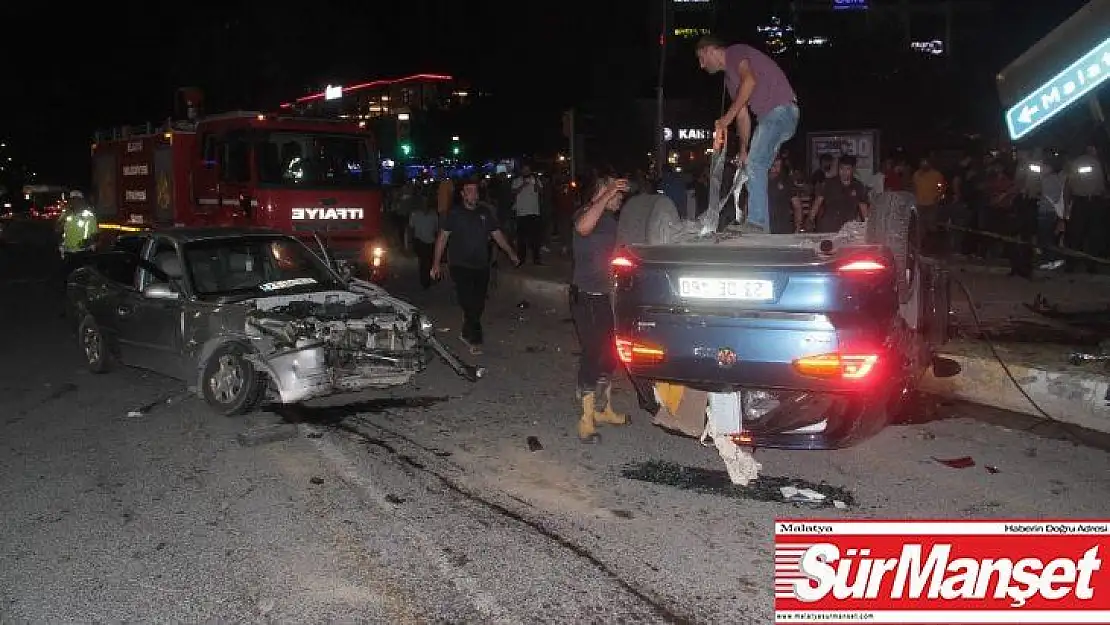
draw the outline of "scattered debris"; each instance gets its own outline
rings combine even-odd
[[[310,483],[316,485],[320,485],[324,483],[324,479],[320,477],[316,476],[315,476],[311,478],[310,479]]]
[[[430,451],[436,456],[441,458],[445,457],[449,457],[453,455],[452,452],[435,448],[432,448]]]
[[[390,494],[386,494],[385,499],[387,502],[395,505],[399,505],[405,503],[405,499],[396,495]]]
[[[528,309],[530,308],[530,304],[528,300],[522,300],[516,305],[520,309]]]
[[[322,432],[318,431],[313,431],[306,434],[306,437],[312,439],[318,439],[322,438],[323,434]]]
[[[834,500],[833,503],[835,508],[838,509],[847,509],[848,505],[843,502],[838,500]]]
[[[526,353],[540,353],[546,351],[546,346],[528,346],[524,349]]]
[[[127,413],[127,418],[140,418],[151,412],[154,409],[161,406],[171,404],[181,398],[188,396],[188,391],[184,390],[180,390],[160,397]]]
[[[534,452],[544,449],[542,445],[536,436],[528,436],[526,441],[529,451]]]
[[[988,473],[993,474],[997,474],[1001,471],[996,467],[991,465],[985,465],[985,468]]]
[[[619,509],[613,509],[609,511],[615,516],[622,519],[633,519],[634,517],[633,513],[627,510]]]
[[[825,483],[814,483],[798,478],[761,476],[746,486],[734,485],[726,472],[680,465],[665,461],[651,460],[626,466],[620,474],[625,478],[692,491],[701,494],[707,494],[765,502],[784,503],[781,488],[792,487],[800,490],[807,489],[824,495],[825,499],[812,505],[820,507],[832,507],[837,500],[847,508],[855,505],[856,501],[854,495],[845,489]]]
[[[811,489],[805,488],[801,489],[791,486],[784,486],[779,489],[782,495],[784,501],[792,503],[822,503],[826,498],[826,496]]]
[[[934,457],[931,459],[936,462],[955,469],[964,469],[976,466],[976,464],[973,458],[969,456],[952,459],[941,459]]]

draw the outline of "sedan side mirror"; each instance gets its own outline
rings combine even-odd
[[[143,296],[148,299],[163,300],[176,300],[180,298],[180,294],[172,288],[169,284],[163,283],[152,283],[144,288],[143,292]]]

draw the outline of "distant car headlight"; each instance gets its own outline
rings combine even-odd
[[[386,252],[385,247],[376,246],[371,249],[370,260],[371,266],[376,268],[382,266]]]

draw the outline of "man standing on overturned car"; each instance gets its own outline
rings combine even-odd
[[[628,416],[614,412],[611,402],[611,378],[618,365],[615,357],[614,320],[610,291],[610,269],[617,242],[617,219],[615,215],[629,189],[629,181],[608,176],[598,179],[597,189],[590,202],[575,213],[572,244],[573,262],[573,276],[570,291],[572,315],[580,346],[580,352],[576,394],[582,410],[577,429],[579,440],[591,444],[598,439],[596,424],[625,425],[629,422]]]
[[[726,47],[719,39],[708,35],[699,40],[696,51],[700,67],[707,72],[713,74],[724,71],[726,84],[732,98],[732,105],[715,124],[714,150],[719,150],[723,144],[729,124],[736,123],[739,139],[739,163],[747,165],[749,177],[748,186],[749,195],[747,225],[756,232],[769,232],[770,224],[768,190],[768,172],[783,143],[794,136],[800,117],[795,92],[783,71],[773,59],[750,46],[739,44]],[[753,136],[751,113],[756,115],[758,123]]]
[[[483,330],[481,324],[490,280],[491,252],[490,238],[509,256],[515,266],[520,266],[520,261],[500,229],[494,213],[485,205],[479,203],[478,180],[471,179],[462,184],[462,204],[454,207],[448,213],[436,240],[434,257],[430,273],[433,280],[440,279],[443,256],[450,240],[449,264],[451,276],[456,286],[458,302],[463,310],[464,320],[460,339],[469,346],[471,354],[482,354]]]

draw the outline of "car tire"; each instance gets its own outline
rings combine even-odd
[[[218,348],[205,363],[201,378],[201,389],[204,399],[213,410],[224,416],[234,416],[248,413],[254,410],[263,398],[267,382],[265,376],[258,373],[254,366],[246,357],[247,349],[240,344],[230,343]]]
[[[868,216],[866,228],[867,243],[887,246],[893,254],[897,270],[896,279],[896,286],[900,303],[905,304],[911,300],[920,269],[918,261],[921,240],[918,216],[912,194],[904,192],[886,192],[875,195]]]
[[[85,357],[87,369],[94,374],[102,374],[112,370],[114,361],[110,346],[99,326],[91,315],[86,315],[79,321],[77,333],[78,343]]]
[[[617,240],[619,245],[662,245],[672,242],[674,236],[680,229],[682,221],[674,204],[667,196],[660,194],[641,194],[629,198],[622,207],[619,215]]]

